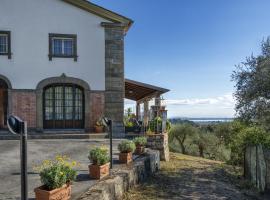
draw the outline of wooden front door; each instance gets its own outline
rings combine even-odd
[[[44,112],[44,129],[80,129],[84,128],[84,94],[83,89],[78,86],[69,84],[56,84],[45,88],[44,93],[43,102],[44,102],[43,106]]]
[[[6,126],[7,114],[7,89],[3,88],[2,89],[0,85],[0,129],[5,127]]]

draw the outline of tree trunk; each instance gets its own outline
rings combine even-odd
[[[180,143],[181,149],[183,154],[186,154],[186,150],[184,144]]]
[[[202,145],[199,145],[199,151],[200,157],[204,158],[204,149]]]

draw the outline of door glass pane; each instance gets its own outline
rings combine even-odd
[[[73,87],[65,87],[65,119],[68,120],[72,120],[73,118]]]
[[[59,86],[55,87],[55,120],[63,120],[63,88],[62,86]]]
[[[45,95],[44,93],[45,97],[45,120],[53,120],[53,88],[49,88],[45,90]]]
[[[82,102],[82,91],[78,88],[76,88],[75,91],[75,117],[74,115],[76,121],[77,120],[82,120],[83,118],[82,109],[83,111]]]

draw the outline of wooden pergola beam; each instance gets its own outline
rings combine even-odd
[[[168,89],[162,88],[155,86],[139,82],[127,79],[125,81],[125,98],[139,102],[142,102],[146,100],[144,99],[151,99],[156,96],[159,95],[159,96],[169,91]]]

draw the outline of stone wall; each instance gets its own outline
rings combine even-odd
[[[111,171],[111,176],[102,180],[93,186],[84,194],[78,199],[83,200],[122,200],[124,193],[136,185],[145,181],[148,177],[156,172],[160,169],[160,160],[159,151],[156,150],[146,149],[145,157],[140,157],[134,161],[132,165],[127,167],[123,167],[120,169],[116,169]]]
[[[27,121],[28,128],[36,128],[36,94],[34,90],[12,90],[11,95],[11,101],[10,99],[11,107],[11,112],[13,115],[17,115],[19,117],[23,120]]]
[[[256,146],[250,146],[246,148],[245,153],[245,165],[244,163],[245,171],[245,178],[255,185],[262,193],[266,190],[270,191],[270,150],[268,149],[264,149],[261,144]]]
[[[159,150],[160,154],[160,160],[167,161],[169,161],[169,151],[168,138],[168,134],[166,133],[162,133],[164,134],[159,134],[147,135],[147,147],[150,147],[148,148]]]
[[[105,90],[106,88],[105,97],[105,116],[113,120],[113,125],[114,123],[113,129],[114,137],[124,137],[123,114],[124,116],[124,93],[125,89],[124,78],[124,39],[125,33],[123,24],[105,23],[101,23],[105,28],[105,72],[106,76],[105,77]]]

